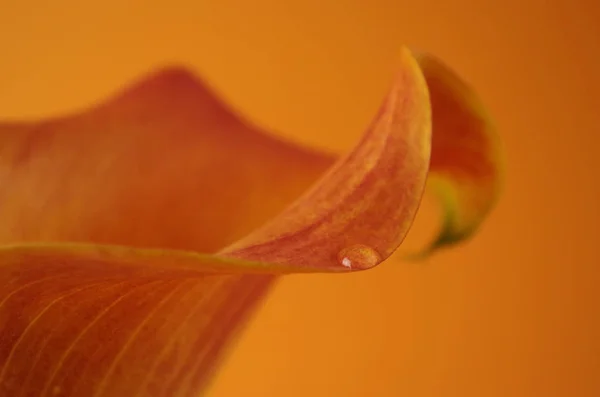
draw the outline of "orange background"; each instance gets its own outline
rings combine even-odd
[[[598,177],[593,161],[599,162],[600,4],[592,0],[395,0],[303,0],[122,1],[0,0],[0,118],[40,117],[74,110],[103,98],[123,84],[163,64],[184,63],[208,78],[221,94],[251,118],[301,143],[337,150],[348,149],[358,137],[384,96],[401,43],[440,55],[477,88],[498,122],[507,152],[507,183],[505,197],[476,239],[452,251],[443,252],[422,265],[389,262],[372,271],[346,276],[293,276],[281,283],[248,329],[216,379],[208,396],[358,396],[474,396],[561,396],[590,397],[600,395],[600,311]]]

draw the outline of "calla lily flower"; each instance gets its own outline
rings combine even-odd
[[[40,121],[0,124],[0,396],[134,397],[197,396],[202,392],[225,348],[281,275],[302,272],[350,272],[371,269],[393,254],[409,231],[427,184],[440,197],[446,215],[438,236],[425,252],[461,241],[473,235],[493,207],[500,190],[500,159],[497,135],[476,94],[437,58],[403,49],[393,85],[364,136],[349,153],[339,157],[284,142],[252,125],[219,100],[203,82],[184,69],[165,69],[143,79],[101,104],[77,114]]]

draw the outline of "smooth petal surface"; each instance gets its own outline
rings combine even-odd
[[[417,210],[425,184],[429,162],[431,118],[427,86],[415,58],[403,50],[397,80],[371,126],[356,148],[321,174],[333,161],[331,156],[315,153],[278,141],[248,125],[216,100],[209,90],[182,71],[169,71],[156,75],[101,106],[78,115],[37,123],[0,126],[0,245],[0,330],[0,396],[197,396],[224,345],[273,281],[275,274],[308,271],[346,271],[370,268],[389,256],[402,241]]]
[[[432,110],[433,125],[431,162],[427,188],[438,197],[443,206],[444,216],[442,227],[439,233],[433,241],[421,254],[425,255],[442,246],[451,245],[469,238],[478,228],[494,206],[501,191],[502,175],[502,162],[500,142],[497,132],[481,101],[474,90],[441,61],[429,54],[417,54],[416,57],[426,79],[430,94]]]
[[[241,237],[280,211],[314,182],[331,163],[330,158],[279,141],[250,126],[220,102],[207,86],[182,69],[168,69],[146,79],[99,106],[75,115],[38,122],[0,125],[0,244],[31,242],[82,242],[214,252]]]

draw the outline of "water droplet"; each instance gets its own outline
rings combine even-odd
[[[341,265],[350,269],[367,269],[373,267],[381,262],[381,257],[377,251],[367,245],[352,245],[341,250],[338,255],[338,259]]]

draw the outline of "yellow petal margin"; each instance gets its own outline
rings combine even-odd
[[[482,102],[473,89],[440,60],[429,54],[417,54],[416,58],[426,79],[430,94],[433,124],[431,163],[427,187],[439,200],[443,207],[444,218],[440,232],[429,246],[415,257],[422,257],[443,246],[452,245],[467,239],[474,234],[496,203],[501,191],[502,183],[503,162],[499,137],[495,127]]]
[[[0,124],[0,396],[133,397],[198,396],[226,346],[280,274],[299,272],[345,272],[369,269],[389,257],[401,243],[414,218],[425,187],[431,152],[431,105],[426,74],[408,51],[403,49],[395,82],[367,132],[350,153],[338,159],[280,141],[252,126],[219,101],[207,86],[182,69],[166,69],[140,82],[101,105],[75,115],[37,122]]]

